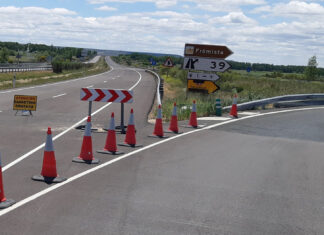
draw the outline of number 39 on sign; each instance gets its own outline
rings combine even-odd
[[[231,68],[231,65],[226,61],[222,59],[217,59],[199,58],[189,57],[185,57],[184,60],[184,64],[183,68],[185,69],[192,70],[198,70],[214,72],[224,72],[230,68]]]

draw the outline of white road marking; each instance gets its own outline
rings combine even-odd
[[[2,112],[0,109],[0,114]]]
[[[231,119],[232,118],[224,117],[200,117],[202,118],[197,118],[198,120],[211,121],[223,121]]]
[[[136,154],[159,145],[181,137],[194,133],[210,129],[232,123],[247,119],[258,117],[266,116],[274,114],[294,112],[297,111],[302,111],[320,109],[324,109],[324,107],[315,107],[313,108],[306,108],[286,110],[263,113],[252,116],[248,116],[237,119],[230,120],[208,126],[201,129],[194,129],[194,130],[165,139],[149,145],[147,146],[126,154],[120,157],[114,159],[110,161],[104,163],[88,170],[80,173],[74,176],[59,184],[54,185],[47,188],[22,200],[18,202],[12,206],[7,208],[0,211],[0,217],[28,203],[54,190],[74,181],[93,172],[129,157]]]
[[[256,115],[261,113],[259,112],[249,112],[246,111],[242,112],[238,112],[238,114],[245,115]]]
[[[51,97],[53,98],[57,98],[63,96],[65,96],[67,94],[65,93],[61,94]]]
[[[15,165],[17,164],[34,153],[41,149],[45,146],[45,142],[37,147],[13,161],[8,164],[2,168],[2,170],[3,172]],[[84,118],[67,129],[54,137],[53,136],[53,141],[54,141],[70,131],[74,129],[74,128],[82,123],[87,120],[87,117],[84,117]],[[142,77],[140,73],[138,71],[134,70],[132,70],[139,74],[139,80],[128,90],[133,90],[139,83],[142,79]],[[112,103],[108,103],[91,114],[94,115],[98,113],[110,105]]]
[[[102,82],[105,83],[107,83],[107,81]]]
[[[91,88],[95,85],[89,85],[91,86],[87,86],[86,88]]]

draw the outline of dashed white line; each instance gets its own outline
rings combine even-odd
[[[53,98],[57,98],[63,96],[65,96],[67,94],[65,93],[61,94],[51,97]]]
[[[86,88],[91,88],[95,85],[89,85],[91,86],[87,86]]]
[[[107,81],[102,82],[105,83],[107,83]]]

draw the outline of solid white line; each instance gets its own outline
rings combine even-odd
[[[2,169],[3,172],[15,165],[17,164],[34,153],[41,149],[45,146],[45,143],[42,144],[23,155],[15,160],[9,163],[5,166]],[[87,120],[87,117],[84,117],[84,118],[67,129],[54,137],[53,136],[53,141],[54,141],[62,136],[68,132],[74,129],[74,128],[82,123]],[[103,106],[91,114],[94,115],[95,115],[110,105],[112,103],[107,103],[107,104]],[[139,74],[139,80],[129,89],[132,90],[140,83],[141,79],[142,81],[142,77],[141,75],[138,71],[134,70],[136,72]]]
[[[223,121],[231,119],[232,118],[226,117],[200,117],[202,118],[197,118],[198,120],[209,121]]]
[[[245,115],[255,115],[261,113],[259,112],[249,112],[246,111],[242,112],[238,112],[238,114]]]
[[[214,128],[220,126],[239,121],[247,119],[275,114],[293,112],[298,111],[302,111],[320,109],[324,109],[324,107],[316,107],[314,108],[306,108],[296,109],[277,111],[249,116],[243,117],[239,119],[234,119],[220,123],[208,126],[201,129],[197,129],[165,139],[134,151],[112,160],[104,163],[88,170],[80,173],[74,176],[59,184],[54,185],[24,199],[18,202],[12,206],[8,208],[4,209],[0,211],[0,216],[4,215],[42,196],[54,190],[74,181],[80,178],[98,170],[119,161],[146,150],[152,148],[156,146],[170,141],[190,134]]]
[[[53,98],[57,98],[63,96],[65,96],[67,94],[65,93],[61,94],[51,97]]]

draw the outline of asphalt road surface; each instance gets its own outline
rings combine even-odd
[[[0,211],[0,234],[178,234],[324,234],[324,202],[324,163],[323,156],[324,144],[323,119],[324,109],[320,107],[306,110],[259,114],[243,117],[237,120],[219,121],[198,121],[208,125],[204,128],[196,130],[181,128],[184,134],[180,135],[168,134],[170,138],[162,140],[147,137],[153,130],[153,125],[147,124],[146,117],[154,96],[155,81],[151,76],[140,71],[143,79],[134,90],[138,95],[134,104],[138,142],[144,143],[144,148],[134,149],[119,148],[127,154],[114,157],[95,154],[102,162],[97,166],[72,163],[71,159],[79,154],[82,138],[82,132],[73,130],[54,141],[55,152],[60,175],[70,178],[64,184],[48,185],[29,180],[31,176],[39,173],[42,159],[42,150],[37,151],[4,172],[5,188],[6,197],[17,199],[16,207],[9,211]],[[0,114],[2,119],[8,121],[9,125],[1,125],[11,138],[15,138],[10,131],[18,133],[17,141],[2,140],[7,135],[1,130],[1,148],[5,150],[3,156],[6,165],[25,152],[27,143],[31,141],[34,146],[45,138],[46,118],[50,118],[51,124],[59,131],[82,119],[87,111],[87,106],[78,100],[78,90],[82,84],[78,84],[78,88],[65,88],[75,90],[75,102],[71,97],[60,103],[64,107],[59,107],[50,97],[39,100],[45,111],[38,111],[33,118],[17,116],[11,120],[5,119],[6,111]],[[117,76],[124,73],[117,84],[120,89],[124,85],[132,86],[139,78],[136,72],[127,70],[120,67],[120,71],[115,70],[98,78],[98,86],[107,77]],[[119,105],[112,104],[95,116],[94,124],[101,125],[111,111],[118,111]],[[105,135],[101,133],[93,133],[94,149],[103,148]],[[31,137],[23,141],[22,130],[31,133]],[[27,130],[22,120],[33,120],[38,119],[35,123],[24,122],[32,130]],[[16,151],[7,147],[16,143]],[[122,141],[123,136],[118,134],[118,142]],[[64,111],[65,104],[70,112]],[[51,110],[58,110],[53,115]]]

